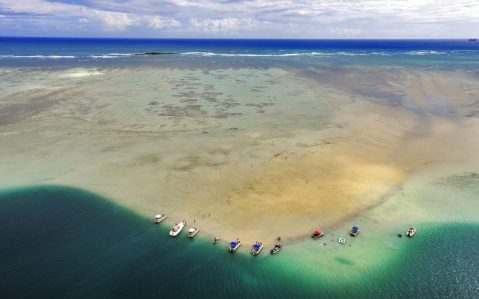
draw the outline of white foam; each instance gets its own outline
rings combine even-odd
[[[337,52],[294,52],[290,53],[270,54],[265,53],[263,54],[239,53],[225,53],[203,52],[186,52],[180,53],[181,55],[200,56],[206,56],[235,57],[293,57],[297,56],[304,57],[319,57],[342,56],[361,56],[378,55],[387,56],[392,55],[385,52],[352,52],[341,51]]]
[[[96,59],[100,58],[107,59],[115,58],[126,57],[136,55],[132,53],[106,53],[108,54],[95,55],[91,55],[88,57]]]
[[[72,59],[77,58],[76,56],[66,55],[67,56],[57,55],[0,55],[0,58],[19,58],[46,59]]]
[[[404,53],[404,54],[409,55],[416,55],[420,56],[429,55],[443,55],[447,53],[445,52],[443,52],[431,50],[418,50],[416,51],[409,51]]]

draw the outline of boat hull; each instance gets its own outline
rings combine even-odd
[[[181,223],[180,223],[172,227],[172,228],[169,233],[170,236],[175,237],[181,232],[186,224],[185,222]]]
[[[259,249],[255,250],[252,251],[252,255],[255,256],[259,255],[261,252],[263,248],[263,245],[261,245],[261,247]]]
[[[191,233],[189,231],[188,236],[189,239],[195,238],[193,237],[200,231],[198,230],[195,231]]]
[[[159,218],[155,218],[153,221],[154,224],[159,224],[164,221],[167,217],[167,215],[162,216],[164,217]]]
[[[231,253],[233,253],[240,247],[241,243],[239,243],[234,247],[229,247],[228,251]]]

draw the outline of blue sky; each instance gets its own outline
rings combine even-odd
[[[227,38],[466,38],[479,36],[479,0],[321,0],[315,1],[295,0],[108,0],[0,0],[0,36],[57,36],[80,37],[147,37],[151,38],[170,37]]]

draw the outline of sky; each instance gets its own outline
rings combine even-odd
[[[474,38],[479,36],[479,0],[319,0],[315,1],[295,0],[46,0],[0,0],[0,36],[94,37],[163,38],[357,38]]]

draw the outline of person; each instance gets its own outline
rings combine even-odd
[[[279,235],[277,239],[279,241],[281,241],[281,237]]]

